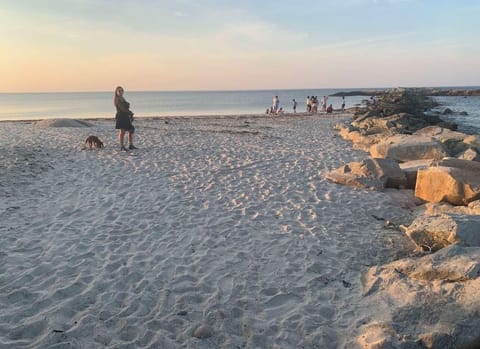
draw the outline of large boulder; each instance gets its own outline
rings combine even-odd
[[[453,155],[458,154],[464,151],[470,147],[462,141],[468,137],[466,134],[446,128],[438,126],[428,126],[414,132],[414,135],[418,135],[431,137],[438,140],[443,143],[448,152]]]
[[[404,188],[406,185],[406,179],[404,174],[397,163],[391,159],[383,159],[369,158],[359,162],[353,162],[343,166],[333,171],[326,176],[326,178],[336,183],[362,188],[375,189],[377,190],[385,188]]]
[[[427,203],[416,208],[423,211],[423,214],[430,215],[448,214],[471,215],[480,215],[480,200],[476,200],[471,202],[466,206],[457,206],[446,202],[436,203]]]
[[[379,98],[378,103],[378,109],[386,116],[387,116],[404,112],[414,115],[422,115],[425,110],[429,109],[436,104],[430,99],[428,97],[425,89],[413,88],[395,88],[388,91]]]
[[[428,126],[414,132],[414,135],[418,135],[427,136],[437,139],[443,142],[452,141],[462,141],[468,137],[468,135],[457,131],[453,131],[439,126]]]
[[[463,168],[440,166],[438,167],[433,167],[418,170],[415,191],[415,196],[429,202],[440,202],[445,201],[457,205],[466,205],[470,202],[480,199],[480,171],[471,170],[467,170]],[[475,162],[469,162],[473,164],[479,164]],[[462,160],[454,159],[458,161]]]
[[[462,160],[475,161],[480,162],[480,155],[475,149],[469,148],[468,149],[464,151],[457,155],[457,158]]]
[[[462,141],[466,144],[477,151],[480,151],[480,136],[476,135],[471,135],[467,137]]]
[[[354,149],[362,150],[368,152],[368,151],[372,145],[378,143],[382,139],[382,135],[378,134],[369,135],[364,133],[365,131],[351,125],[337,124],[335,128],[338,130],[342,138],[352,141]]]
[[[369,117],[367,118],[363,117],[357,119],[353,121],[351,125],[360,129],[369,130],[374,129],[378,129],[379,132],[392,128],[395,126],[391,121],[386,118],[378,117]]]
[[[418,170],[427,168],[435,164],[437,162],[432,159],[426,159],[422,160],[416,160],[404,162],[399,164],[400,168],[404,173],[406,177],[407,181],[406,189],[415,189],[416,182]]]
[[[472,171],[477,172],[479,176],[480,174],[480,163],[475,161],[471,161],[462,159],[447,157],[438,162],[439,167],[440,166],[453,167],[467,171]]]
[[[360,328],[355,345],[363,344],[362,348],[396,348],[400,349],[411,348],[443,348],[447,349],[460,348],[476,340],[479,334],[480,322],[479,312],[480,306],[480,248],[453,244],[434,253],[418,258],[409,258],[370,268],[362,280],[365,293],[364,301],[370,315],[365,317],[366,324]]]
[[[447,246],[454,243],[460,243],[469,246],[473,246],[480,247],[480,216],[473,215],[442,214],[434,216],[424,215],[417,217],[405,231],[406,235],[411,239],[420,250],[434,252]]]
[[[374,145],[370,149],[370,153],[372,157],[379,158],[390,158],[400,162],[424,159],[441,159],[448,155],[444,146],[441,142],[431,137],[425,136],[419,136],[399,134],[388,138]]]

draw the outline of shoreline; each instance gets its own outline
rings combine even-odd
[[[260,118],[275,118],[286,117],[309,116],[329,116],[347,114],[352,114],[355,107],[345,109],[343,112],[339,110],[329,114],[322,112],[315,113],[301,112],[294,113],[286,112],[274,115],[263,113],[237,114],[213,114],[191,115],[176,115],[154,116],[135,116],[135,120],[152,120],[175,119],[204,119],[215,118],[219,119]],[[65,118],[56,118],[24,119],[16,119],[8,120],[4,119],[0,120],[0,123],[8,122],[31,123],[47,120],[77,120],[94,122],[95,121],[110,121],[115,120],[114,116],[110,117],[102,117],[94,118],[90,117],[84,118],[73,117]]]

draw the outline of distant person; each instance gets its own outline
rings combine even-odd
[[[296,113],[297,103],[295,99],[292,99],[293,111],[295,113]]]
[[[270,109],[268,107],[265,112],[265,114],[269,115],[268,114],[270,113]]]
[[[127,102],[123,96],[124,90],[121,86],[117,86],[115,90],[114,100],[114,104],[117,110],[115,118],[116,122],[116,127],[119,131],[119,139],[120,147],[121,151],[128,151],[125,147],[124,140],[125,132],[128,132],[128,137],[129,147],[128,149],[132,150],[138,148],[133,145],[133,136],[135,129],[132,123],[134,114],[130,109],[130,103]]]
[[[313,96],[311,100],[311,110],[313,113],[317,113],[318,111],[318,98],[317,96]]]
[[[325,112],[327,107],[327,102],[328,98],[327,96],[323,96],[322,100],[321,101],[321,107],[323,112]]]
[[[278,110],[280,101],[279,100],[278,96],[275,96],[272,102],[272,106],[275,114]]]
[[[327,113],[332,113],[333,111],[333,106],[331,103],[326,110]]]
[[[280,107],[278,111],[277,110],[277,114],[283,114],[284,113],[283,108]]]
[[[371,96],[373,97],[370,97],[372,109],[375,110],[376,110],[377,104],[377,102],[375,96]]]
[[[342,112],[345,111],[345,96],[342,96],[342,101],[341,108]]]
[[[306,110],[307,112],[311,112],[311,100],[310,96],[307,96],[306,103]]]

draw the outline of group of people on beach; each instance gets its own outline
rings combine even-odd
[[[130,104],[125,100],[123,87],[117,86],[114,93],[114,104],[116,108],[116,113],[115,117],[116,123],[116,127],[119,131],[119,136],[120,150],[125,151],[137,149],[133,143],[133,137],[135,130],[133,123],[133,118],[134,114],[130,109]],[[306,111],[309,113],[317,113],[319,101],[317,96],[307,96],[306,101]],[[272,106],[266,110],[266,114],[281,114],[285,112],[280,106],[280,100],[278,96],[275,96],[272,101]],[[331,103],[327,108],[328,96],[323,96],[320,102],[321,110],[326,113],[333,113],[333,107]],[[296,113],[298,104],[295,98],[292,101],[292,105],[293,113]],[[341,110],[345,111],[345,98],[343,95],[342,99]],[[128,136],[128,149],[125,145],[124,139],[127,132]],[[376,105],[375,100],[373,100],[373,104]]]
[[[306,113],[317,113],[318,109],[319,101],[317,96],[307,96],[306,101]],[[273,99],[271,107],[266,109],[266,114],[281,114],[285,111],[280,106],[280,101],[277,95]],[[321,111],[325,113],[333,113],[333,105],[331,104],[327,106],[328,96],[323,96],[320,102]],[[292,101],[292,107],[293,113],[297,113],[297,106],[298,104],[295,98]],[[345,111],[345,97],[342,95],[341,111]]]

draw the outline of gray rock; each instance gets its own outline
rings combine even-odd
[[[195,329],[195,330],[193,334],[194,337],[201,339],[205,339],[213,336],[213,330],[208,325],[204,324],[199,326]]]
[[[415,191],[415,196],[428,202],[448,202],[455,205],[466,205],[471,202],[480,199],[480,171],[476,170],[471,170],[459,167],[448,167],[440,165],[439,167],[432,167],[425,169],[418,170]],[[467,161],[468,163],[480,165],[480,163],[476,162]],[[466,161],[464,160],[453,159],[457,161]]]
[[[390,158],[400,162],[425,159],[441,159],[448,155],[444,145],[439,141],[431,137],[424,136],[404,135],[396,135],[385,139],[377,144],[374,144],[370,149],[371,156],[377,158]]]
[[[477,337],[480,324],[479,310],[480,306],[480,247],[469,247],[453,244],[435,253],[418,258],[407,258],[384,265],[370,268],[364,278],[365,295],[371,314],[375,314],[375,319],[380,318],[381,323],[369,324],[360,330],[360,334],[357,338],[357,344],[363,344],[367,338],[370,344],[380,346],[363,346],[367,348],[452,348],[460,348]]]
[[[434,165],[435,161],[432,159],[426,159],[422,160],[416,160],[404,162],[399,164],[400,168],[404,173],[406,177],[407,182],[406,187],[408,189],[415,189],[418,170],[423,169],[429,168],[429,167]]]
[[[405,188],[407,183],[406,178],[399,166],[398,163],[391,159],[382,159],[371,158],[363,160],[362,162],[353,162],[343,166],[338,169],[333,171],[326,176],[326,178],[336,183],[362,188],[375,189],[377,190],[385,188]]]
[[[468,148],[468,149],[464,151],[457,155],[457,158],[463,160],[471,161],[475,161],[480,162],[480,154],[475,150],[471,148]]]
[[[480,225],[480,216],[471,215],[443,214],[433,216],[423,215],[415,219],[407,229],[405,233],[421,250],[434,252],[454,243],[459,243],[468,246],[473,246],[480,247],[480,231],[478,228]]]

